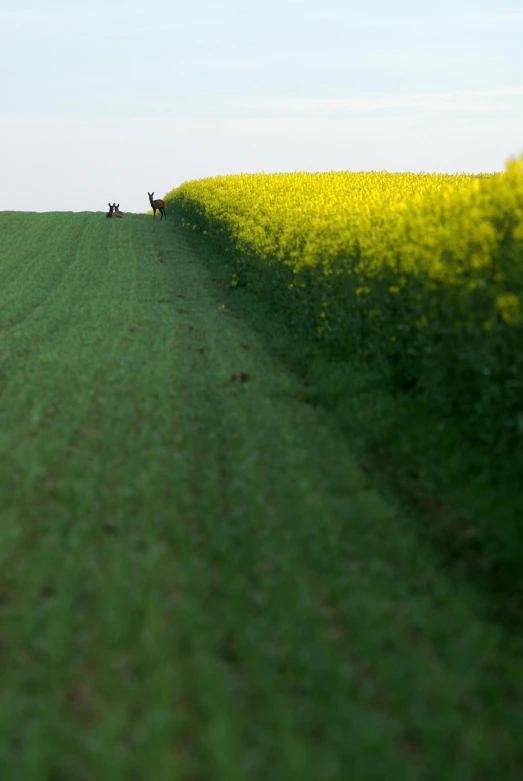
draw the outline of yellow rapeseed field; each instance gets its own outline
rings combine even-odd
[[[521,159],[508,161],[505,172],[494,174],[426,174],[375,172],[344,172],[231,175],[186,182],[166,196],[184,226],[223,251],[230,257],[232,286],[249,284],[278,303],[295,326],[312,329],[317,338],[347,355],[356,351],[386,358],[393,377],[400,385],[421,388],[447,409],[464,411],[482,438],[514,437],[523,434],[523,361],[518,352],[522,337],[523,287],[523,172]]]

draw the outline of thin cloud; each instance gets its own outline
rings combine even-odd
[[[466,18],[475,18],[478,22],[490,24],[491,23],[523,23],[523,12],[504,12],[500,13],[487,13],[475,15]]]
[[[501,99],[509,102],[514,98],[523,98],[523,86],[511,86],[493,89],[426,93],[411,93],[337,99],[308,99],[296,98],[260,101],[245,105],[245,107],[255,111],[290,115],[301,114],[317,116],[333,116],[351,113],[366,113],[387,110],[404,110],[415,109],[429,111],[491,111]]]
[[[309,8],[305,9],[304,16],[308,21],[321,23],[325,22],[349,24],[353,27],[402,27],[406,25],[417,28],[422,27],[446,26],[450,24],[470,27],[497,24],[501,25],[506,24],[514,25],[523,24],[523,12],[515,12],[459,13],[423,14],[419,13],[409,14],[399,12],[391,16],[381,13],[371,16],[356,12],[345,6],[338,9],[327,9]]]
[[[429,14],[421,18],[417,16],[413,18],[417,24],[420,20],[425,23],[442,22],[463,22],[469,24],[479,23],[506,22],[523,22],[523,12],[519,11],[511,12],[458,12],[454,13]]]
[[[349,24],[353,27],[377,28],[384,27],[403,27],[428,28],[441,27],[445,29],[450,25],[472,28],[481,27],[492,24],[499,25],[523,25],[523,12],[456,13],[426,14],[417,13],[413,14],[404,14],[400,12],[392,16],[384,14],[378,14],[371,16],[355,13],[346,8],[341,8],[337,11],[321,10],[311,10],[307,12],[306,18],[311,21],[320,22],[331,22]]]
[[[0,9],[0,23],[5,24],[39,24],[43,21],[48,22],[63,19],[71,19],[77,22],[90,21],[117,17],[121,19],[124,11],[126,16],[138,17],[147,15],[144,9],[123,7],[93,6],[89,8],[79,8],[70,7],[66,9],[50,7],[44,9],[40,8],[24,9],[17,8],[7,9]]]
[[[78,42],[108,40],[130,40],[139,37],[159,35],[165,36],[179,33],[180,23],[171,16],[165,21],[152,17],[142,8],[128,8],[121,6],[95,6],[89,9],[77,9],[71,6],[66,10],[53,8],[45,10],[39,9],[24,9],[0,10],[0,37],[5,39],[19,37],[23,43],[29,40],[40,40],[73,41]],[[218,15],[207,15],[203,17],[183,18],[183,30],[188,31],[202,30],[209,31],[216,30],[225,24],[223,18]]]

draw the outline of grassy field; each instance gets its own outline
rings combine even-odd
[[[134,214],[115,221],[98,214],[1,214],[0,226],[0,778],[29,781],[239,781],[438,780],[521,779],[523,771],[523,682],[521,634],[490,618],[486,596],[447,564],[414,515],[377,487],[357,463],[356,449],[331,412],[310,400],[309,388],[288,367],[283,345],[271,344],[251,316],[256,306],[243,291],[243,306],[233,306],[230,289],[213,269],[212,249],[198,247],[170,222]]]

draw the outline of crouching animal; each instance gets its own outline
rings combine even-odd
[[[123,218],[123,213],[119,211],[119,203],[117,206],[115,203],[111,205],[109,202],[109,211],[106,215],[107,218]]]

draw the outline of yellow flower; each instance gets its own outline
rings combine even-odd
[[[523,158],[508,161],[505,172],[493,174],[426,174],[346,171],[317,173],[245,174],[213,177],[186,182],[165,197],[183,207],[182,227],[221,244],[231,263],[264,281],[285,278],[281,295],[288,294],[295,306],[310,306],[320,322],[329,321],[328,334],[360,324],[362,311],[387,342],[399,327],[417,326],[420,340],[432,338],[427,324],[437,321],[443,311],[452,328],[476,328],[483,333],[495,327],[510,328],[522,322],[523,268],[517,245],[523,238]],[[482,300],[494,302],[498,318],[480,314]],[[238,277],[233,273],[230,286],[236,287]],[[397,306],[390,306],[390,296],[396,296]],[[358,307],[350,306],[357,298]]]
[[[496,296],[496,307],[498,310],[503,321],[509,325],[517,325],[521,320],[520,302],[516,295],[511,293]]]

